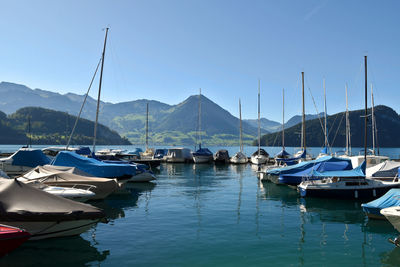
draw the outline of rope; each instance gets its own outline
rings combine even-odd
[[[334,137],[332,143],[333,144],[336,138],[340,128],[342,122],[345,114],[344,112],[343,114],[340,121],[338,126]]]
[[[83,102],[81,108],[77,117],[73,128],[70,135],[66,146],[66,149],[67,151],[70,144],[71,140],[76,128],[77,124],[79,120],[88,96],[90,90],[96,75],[101,62],[101,59],[100,59],[95,71],[95,72],[92,78]]]

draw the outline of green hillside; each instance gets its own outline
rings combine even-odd
[[[0,140],[0,144],[27,144],[29,139],[28,130],[28,121],[30,116],[30,123],[32,144],[58,144],[65,145],[76,119],[76,117],[64,112],[35,107],[22,108],[8,116],[4,113],[0,112],[0,131],[1,129]],[[84,119],[80,119],[76,129],[75,134],[72,139],[71,144],[75,144],[88,145],[93,143],[93,136],[94,122]],[[127,139],[121,138],[117,132],[111,130],[104,125],[98,124],[97,144],[102,145],[129,145],[130,143]]]

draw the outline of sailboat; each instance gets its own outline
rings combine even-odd
[[[212,161],[213,159],[213,155],[211,151],[207,148],[202,148],[201,145],[201,90],[200,88],[199,96],[199,100],[198,119],[198,135],[199,145],[199,149],[192,153],[194,163],[208,163]]]
[[[242,125],[241,106],[241,102],[239,98],[239,119],[240,141],[240,150],[234,156],[230,158],[230,162],[234,164],[244,164],[248,162],[248,158],[247,157],[243,152],[243,148],[242,133]]]
[[[302,76],[302,123],[301,142],[301,147],[303,148],[294,154],[294,159],[299,161],[310,160],[311,160],[311,157],[307,154],[306,147],[306,140],[305,129],[306,125],[305,114],[305,109],[304,90],[304,72],[301,72]]]
[[[326,98],[326,94],[325,79],[323,80],[324,96],[324,141],[325,139],[323,148],[320,152],[318,156],[318,158],[326,156],[330,155],[329,154],[328,134],[327,127],[327,111]]]
[[[284,158],[285,159],[290,158],[290,154],[285,150],[285,131],[284,112],[284,89],[282,89],[282,150],[278,153],[275,156],[275,160],[276,164],[280,164]]]
[[[148,138],[149,114],[149,103],[147,103],[146,106],[146,142],[146,149],[145,151],[140,153],[141,160],[142,159],[152,159],[154,155],[155,150],[153,149],[155,148],[149,148],[148,145]]]
[[[364,162],[359,166],[352,170],[346,171],[332,171],[320,172],[314,171],[309,177],[322,179],[312,181],[308,180],[301,183],[298,187],[301,196],[314,197],[338,198],[359,199],[370,199],[379,197],[386,193],[389,189],[400,187],[400,181],[394,181],[388,182],[379,180],[371,179],[365,177],[365,171],[367,159],[367,80],[367,57],[366,55],[364,60],[365,68],[365,125],[364,130],[365,134],[364,139]]]
[[[251,163],[257,165],[266,164],[268,160],[269,156],[269,154],[263,149],[261,149],[260,144],[261,140],[260,121],[260,79],[258,82],[258,150],[252,154],[251,159],[250,158]]]
[[[371,106],[372,136],[372,150],[370,150],[371,154],[366,155],[366,168],[371,168],[375,166],[388,160],[389,160],[389,157],[380,155],[376,155],[375,150],[375,142],[377,138],[377,133],[375,116],[374,111],[374,105],[373,88],[371,83],[371,102],[372,108]],[[359,166],[364,160],[363,156],[361,155],[356,155],[354,156],[347,156],[351,159],[353,166],[354,167]],[[347,142],[346,140],[346,144],[347,146]],[[346,155],[343,156],[346,157]]]

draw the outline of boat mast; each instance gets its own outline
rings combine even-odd
[[[374,105],[373,90],[373,86],[371,82],[371,110],[372,130],[372,151],[375,156],[375,124],[374,109]]]
[[[105,54],[106,44],[108,32],[109,28],[107,26],[106,30],[104,44],[102,55],[101,64],[101,68],[99,84],[98,97],[97,102],[96,117],[94,129],[94,134],[93,147],[92,152],[95,153],[96,142],[97,134],[98,115],[99,113],[100,99],[102,82],[103,70]]]
[[[348,108],[348,87],[346,82],[346,153],[347,155],[351,155],[351,146],[350,129],[349,113]]]
[[[261,139],[260,134],[260,80],[258,80],[258,156],[260,156],[260,137]]]
[[[364,113],[365,119],[365,123],[364,132],[365,130],[364,139],[364,160],[366,164],[367,150],[367,123],[368,119],[367,114],[367,86],[368,88],[367,81],[367,56],[364,57],[365,69],[365,115]]]
[[[328,149],[328,140],[327,123],[327,111],[326,98],[326,94],[325,77],[323,80],[324,96],[324,125],[325,141],[325,148]]]
[[[148,149],[148,126],[149,110],[149,103],[146,103],[146,152]]]
[[[283,101],[282,99],[282,112],[283,110],[282,115],[282,151],[286,150],[285,149],[284,140],[285,135],[284,132],[285,128],[284,113],[284,87],[282,90]]]
[[[201,149],[201,87],[199,90],[199,98],[198,115],[198,133],[199,145],[199,149]]]
[[[305,129],[305,112],[304,89],[304,72],[301,72],[302,76],[302,134],[301,132],[302,138],[302,148],[304,152],[306,150],[306,146]]]
[[[243,149],[242,134],[242,123],[241,108],[241,101],[239,97],[239,109],[240,125],[240,152],[243,153]]]

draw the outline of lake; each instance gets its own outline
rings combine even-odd
[[[140,184],[131,184],[128,193],[120,195],[114,195],[103,201],[91,203],[105,209],[109,222],[100,224],[80,236],[36,241],[29,241],[0,261],[0,266],[220,266],[400,266],[400,250],[386,240],[397,236],[398,232],[387,221],[369,221],[360,208],[361,202],[335,200],[301,199],[295,189],[266,182],[259,182],[255,174],[256,169],[250,165],[226,165],[162,164],[160,171],[155,172],[157,179],[154,183]],[[257,149],[253,147],[247,147],[248,156]],[[232,154],[238,148],[229,148]],[[0,150],[5,151],[4,145]]]

